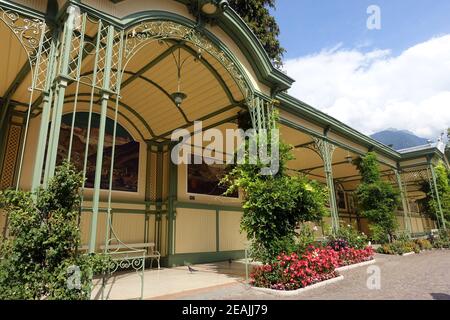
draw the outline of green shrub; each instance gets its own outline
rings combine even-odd
[[[296,253],[301,254],[306,251],[306,249],[315,243],[315,236],[314,232],[312,228],[306,224],[302,224],[300,227],[299,231],[296,236],[296,240],[295,244],[296,248]]]
[[[254,259],[256,256],[259,261],[265,261],[271,263],[275,261],[277,256],[281,253],[289,254],[294,253],[301,255],[305,252],[308,247],[314,244],[315,240],[314,232],[308,225],[304,224],[300,226],[299,232],[292,236],[288,236],[283,238],[273,240],[270,246],[263,246],[256,242],[252,244],[250,250],[250,254]]]
[[[348,224],[347,226],[341,226],[336,234],[331,233],[327,235],[327,244],[334,243],[340,240],[344,240],[349,247],[357,249],[365,249],[368,244],[368,238],[365,234],[360,232]]]
[[[372,224],[368,226],[371,234],[371,238],[373,242],[382,244],[390,242],[389,241],[389,237],[387,233],[385,232],[384,228],[376,224]]]
[[[420,247],[413,241],[398,241],[398,240],[391,243],[387,243],[382,245],[381,247],[377,249],[377,252],[382,254],[399,255],[400,255],[412,252],[419,253],[420,251]]]
[[[436,238],[432,238],[432,244],[434,248],[439,249],[450,249],[450,240],[449,231],[440,230],[438,235]]]
[[[418,247],[419,247],[421,251],[428,250],[430,250],[434,247],[433,246],[429,240],[423,239],[416,239],[414,241]]]
[[[246,148],[246,163],[237,165],[222,179],[221,183],[227,187],[227,194],[240,190],[243,194],[243,215],[241,221],[241,227],[251,242],[251,250],[253,258],[262,262],[270,262],[280,253],[280,249],[291,246],[295,246],[294,240],[296,227],[299,223],[311,221],[320,221],[327,212],[325,204],[328,197],[326,189],[316,181],[310,181],[305,175],[287,175],[287,162],[293,159],[291,146],[280,142],[279,145],[273,144],[270,148],[279,148],[280,167],[277,173],[273,175],[263,175],[260,170],[266,166],[261,163],[253,164],[248,161],[251,156]]]
[[[90,299],[90,294],[93,272],[103,272],[109,261],[101,256],[80,255],[77,249],[80,244],[80,231],[78,225],[81,198],[79,192],[82,181],[81,175],[77,173],[71,165],[65,163],[57,168],[55,176],[49,183],[47,188],[38,190],[38,193],[8,191],[0,194],[0,201],[9,217],[8,228],[11,236],[1,242],[0,257],[0,299],[78,299]]]

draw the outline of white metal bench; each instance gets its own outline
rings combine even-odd
[[[153,261],[156,260],[158,265],[158,269],[160,269],[160,262],[161,254],[155,250],[155,243],[138,243],[134,244],[112,244],[108,245],[108,250],[114,251],[114,257],[119,259],[125,256],[132,259],[135,254],[136,258],[142,257],[142,251],[146,259],[150,259],[151,263],[150,264],[150,268],[154,267],[153,266]],[[104,245],[100,246],[100,250],[105,250],[106,246]],[[131,248],[137,251],[136,252],[130,251],[130,247]]]

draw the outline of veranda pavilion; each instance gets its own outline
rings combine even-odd
[[[282,139],[293,146],[296,159],[289,163],[290,170],[303,173],[328,186],[330,214],[319,227],[318,237],[325,225],[351,224],[368,234],[368,222],[358,214],[353,194],[362,177],[351,161],[371,151],[377,154],[383,177],[401,190],[402,205],[398,210],[398,219],[402,230],[417,234],[428,232],[445,222],[440,207],[433,220],[422,211],[420,203],[426,196],[422,185],[427,184],[438,201],[434,167],[441,160],[448,166],[448,151],[442,141],[417,148],[397,152],[287,94],[294,80],[274,67],[260,43],[245,23],[229,6],[226,0],[20,0],[0,2],[0,190],[11,188],[30,190],[46,184],[62,159],[70,159],[85,175],[81,221],[83,247],[90,252],[100,252],[106,243],[148,244],[161,254],[161,263],[165,266],[220,261],[243,257],[247,238],[239,232],[242,211],[240,194],[224,198],[217,182],[222,166],[174,164],[169,157],[174,144],[171,140],[172,131],[184,128],[195,136],[212,127],[220,130],[235,129],[244,113],[249,113],[254,129],[268,127],[267,114],[277,108]],[[194,139],[193,150],[200,155],[208,143]],[[203,127],[200,133],[194,129],[194,121],[202,121]],[[6,216],[1,214],[0,226],[5,233]],[[224,148],[215,153],[226,153]]]

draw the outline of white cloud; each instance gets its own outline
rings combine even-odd
[[[286,61],[285,68],[290,76],[294,78],[296,82],[289,93],[303,101],[325,112],[364,133],[370,134],[390,127],[409,130],[421,136],[435,139],[445,128],[450,127],[450,35],[444,35],[416,45],[395,56],[388,50],[376,50],[369,52],[362,52],[357,49],[352,50],[342,49],[340,45],[316,54]]]

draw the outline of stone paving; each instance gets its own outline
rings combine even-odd
[[[376,262],[373,266],[378,266],[380,271],[380,290],[371,290],[366,286],[369,276],[367,266],[341,272],[345,279],[337,283],[305,292],[294,297],[290,297],[285,299],[312,300],[316,299],[351,300],[372,300],[376,299],[391,300],[450,300],[450,250],[436,250],[404,257],[398,256],[376,255]],[[262,300],[283,299],[283,298],[260,292],[256,292],[242,283],[233,283],[220,286],[159,297],[156,299],[204,300],[219,300],[223,299],[236,300]]]

